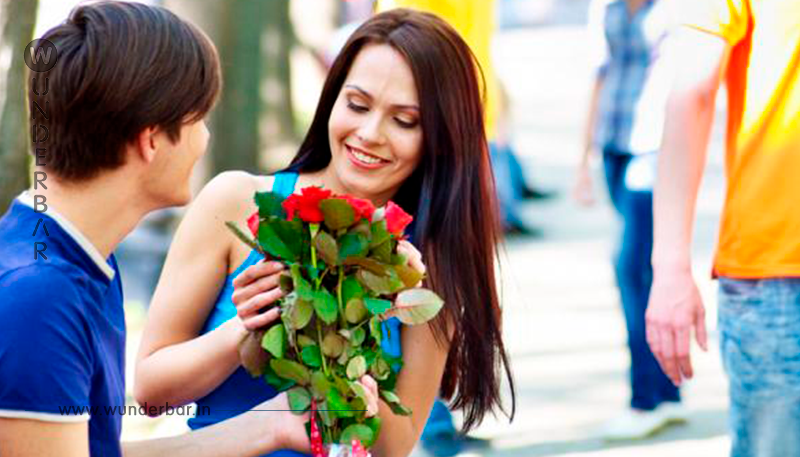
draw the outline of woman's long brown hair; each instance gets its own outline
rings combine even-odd
[[[499,219],[484,127],[479,66],[469,48],[454,29],[434,15],[406,9],[396,9],[374,16],[354,32],[335,61],[325,83],[311,127],[289,170],[307,172],[324,169],[331,160],[328,123],[332,109],[356,55],[366,44],[388,44],[404,56],[412,71],[417,86],[423,135],[421,163],[404,183],[392,199],[416,217],[412,237],[428,265],[428,285],[444,298],[445,306],[434,326],[434,333],[440,342],[452,335],[440,396],[451,400],[451,407],[464,410],[464,431],[468,430],[481,422],[486,413],[502,406],[500,397],[501,369],[507,375],[511,393],[510,419],[515,412],[515,389],[501,334],[501,317],[495,273],[499,232]]]

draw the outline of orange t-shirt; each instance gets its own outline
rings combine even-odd
[[[726,161],[728,186],[714,268],[717,275],[731,277],[750,278],[800,276],[800,0],[688,0],[681,3],[681,12],[687,25],[722,37],[733,48],[725,77],[728,95],[728,115]]]

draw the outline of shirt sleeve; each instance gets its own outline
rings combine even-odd
[[[608,48],[608,44],[605,31],[605,24],[606,10],[609,0],[592,0],[589,8],[586,35],[590,71],[601,77],[604,75],[610,56]]]
[[[732,46],[736,45],[739,41],[743,39],[748,30],[750,19],[750,13],[749,0],[677,0],[677,12],[680,24],[719,36],[724,39]]]
[[[91,349],[90,330],[74,278],[60,268],[36,265],[7,272],[0,277],[0,416],[60,422],[84,421],[89,419],[89,410],[82,409],[90,405],[90,390],[94,359]]]

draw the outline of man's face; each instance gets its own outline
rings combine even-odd
[[[147,175],[144,188],[148,195],[152,199],[161,207],[187,205],[191,199],[190,179],[194,166],[206,151],[210,135],[204,119],[195,122],[185,124],[181,127],[179,140],[173,144],[162,131],[158,140],[158,151]]]

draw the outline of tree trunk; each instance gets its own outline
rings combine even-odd
[[[26,79],[27,71],[23,57],[25,46],[33,39],[38,0],[0,0],[0,57],[5,56],[11,60],[0,62],[0,114],[0,214],[4,213],[11,201],[29,185],[29,143],[28,136],[29,126],[26,93],[27,88]]]

